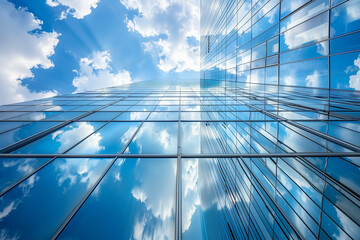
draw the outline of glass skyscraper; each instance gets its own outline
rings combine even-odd
[[[0,239],[343,239],[360,239],[360,73],[360,0],[268,1],[232,1],[201,0],[201,79],[149,81],[3,106],[0,107]]]

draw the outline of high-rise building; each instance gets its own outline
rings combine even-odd
[[[147,81],[92,91],[8,105],[0,107],[0,239],[288,239],[360,239],[360,71],[360,0],[340,1],[288,1],[231,1],[201,0],[201,79],[156,81]]]
[[[241,0],[235,1],[201,0],[201,86],[214,92],[224,100],[226,104],[216,107],[201,106],[205,110],[222,109],[217,117],[225,122],[209,123],[209,128],[217,135],[202,142],[203,150],[236,155],[232,158],[218,158],[213,160],[213,174],[218,176],[216,200],[224,203],[217,206],[222,209],[224,221],[212,220],[222,225],[223,233],[204,221],[209,236],[226,236],[231,239],[360,239],[360,160],[359,156],[360,144],[360,104],[360,0],[354,0],[295,0]],[[247,158],[235,158],[237,154],[249,154]]]

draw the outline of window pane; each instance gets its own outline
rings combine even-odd
[[[98,179],[112,159],[57,159],[47,166],[1,197],[0,205],[0,209],[6,209],[9,211],[6,215],[2,217],[1,227],[12,236],[17,235],[22,238],[31,239],[50,239],[57,229]]]
[[[324,13],[320,15],[293,28],[285,32],[280,35],[280,50],[281,52],[299,47],[308,44],[326,39],[328,36],[328,13]]]
[[[61,234],[59,239],[132,239],[135,235],[139,239],[173,239],[175,234],[175,199],[176,159],[118,159],[98,186],[69,224]]]
[[[145,122],[137,133],[133,140],[130,144],[125,153],[130,153],[159,154],[177,154],[177,144],[178,126],[178,122]]]
[[[55,132],[25,146],[21,148],[14,151],[14,153],[63,153],[76,144],[92,133],[97,129],[105,123],[99,122],[77,122],[66,126]]]
[[[309,87],[326,88],[328,87],[328,58],[321,58],[323,59],[318,59],[288,64],[280,65],[280,85]]]
[[[331,56],[330,63],[330,72],[331,80],[330,78],[331,88],[333,89],[360,90],[360,53],[356,52],[346,54]]]
[[[344,3],[336,7],[331,10],[331,14],[330,33],[332,37],[337,36],[354,31],[360,29],[360,0],[352,0]]]

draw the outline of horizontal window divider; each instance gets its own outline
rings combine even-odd
[[[264,153],[224,154],[181,154],[179,155],[175,153],[173,154],[0,154],[0,158],[54,158],[52,157],[61,158],[113,158],[117,157],[118,158],[176,158],[179,156],[182,158],[280,158],[303,157],[360,157],[360,152],[299,152],[295,153]]]

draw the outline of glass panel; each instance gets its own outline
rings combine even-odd
[[[279,21],[279,5],[276,6],[276,7],[269,12],[262,18],[259,21],[252,25],[252,37],[254,38],[266,30]]]
[[[201,152],[200,144],[201,142],[200,128],[202,123],[198,122],[181,122],[181,149],[182,153],[187,153],[200,154]]]
[[[345,54],[332,56],[330,58],[330,72],[331,80],[330,78],[331,88],[334,89],[357,90],[358,92],[360,89],[360,53],[356,52],[352,53]]]
[[[125,112],[121,114],[121,115],[114,119],[115,120],[145,120],[149,114],[149,112]]]
[[[331,54],[333,54],[345,52],[349,51],[358,50],[360,49],[360,40],[359,42],[360,36],[360,32],[358,32],[356,33],[337,38],[331,40],[330,43],[331,48],[330,50]]]
[[[309,43],[318,42],[327,38],[328,36],[328,13],[324,13],[320,15],[297,26],[287,31],[280,35],[280,50],[281,52],[299,47]]]
[[[152,112],[149,117],[148,120],[178,120],[179,118],[179,112]]]
[[[37,239],[50,239],[66,218],[80,202],[85,195],[98,179],[112,159],[56,159],[56,160],[29,178],[0,198],[0,208],[3,213],[1,220],[1,232],[6,234],[6,236],[16,236],[16,238]]]
[[[281,3],[281,18],[282,18],[291,13],[306,3],[310,1],[308,0],[299,0],[295,1],[289,0],[283,0]]]
[[[254,60],[266,57],[266,43],[264,43],[257,46],[252,49],[252,61],[254,61]]]
[[[280,64],[282,63],[293,62],[307,59],[319,57],[328,55],[329,53],[329,48],[327,40],[326,42],[317,43],[317,44],[298,49],[280,54]]]
[[[328,9],[329,5],[329,0],[315,0],[310,3],[306,6],[290,16],[284,19],[280,22],[280,31],[283,32],[311,18]],[[291,6],[295,6],[293,8],[301,1],[297,1],[285,0],[287,1],[282,1],[282,8],[284,4]],[[282,10],[284,10],[283,7]],[[309,2],[308,0],[306,1]]]
[[[62,233],[59,239],[166,239],[174,239],[175,231],[175,195],[176,159],[118,159],[98,186],[69,224]]]
[[[60,124],[57,122],[35,122],[19,128],[15,129],[2,134],[0,134],[0,148],[2,148],[29,137],[54,126]]]
[[[280,84],[283,85],[294,86],[298,86],[324,88],[328,88],[328,58],[321,58],[323,59],[318,59],[288,64],[280,65]]]
[[[81,119],[82,120],[87,121],[98,120],[105,121],[109,121],[113,119],[121,113],[119,112],[96,112],[88,116]]]
[[[203,232],[205,232],[204,225],[204,221],[202,217],[202,209],[200,205],[200,200],[198,180],[198,159],[182,159],[182,223],[182,239],[186,240],[197,239],[207,239]]]
[[[0,133],[16,128],[24,125],[30,123],[28,122],[0,122]]]
[[[63,153],[76,144],[92,133],[97,129],[105,123],[99,122],[77,122],[71,124],[56,131],[44,137],[21,148],[14,151],[13,153],[23,153],[21,154],[30,153],[35,153],[39,154],[44,153]]]
[[[331,16],[330,31],[331,37],[337,36],[354,31],[360,29],[360,0],[352,0],[344,3],[332,9],[331,10]]]
[[[136,153],[151,154],[177,154],[177,148],[178,122],[145,122],[142,126],[125,152],[126,153],[131,153],[138,154]]]
[[[39,159],[33,158],[0,158],[0,194],[7,188],[11,186],[25,177],[32,173],[41,166],[50,160],[49,158],[37,158]]]
[[[129,141],[135,132],[139,128],[140,123],[132,122],[113,122],[106,125],[98,131],[94,133],[89,137],[68,152],[70,154],[113,154],[120,153]]]

